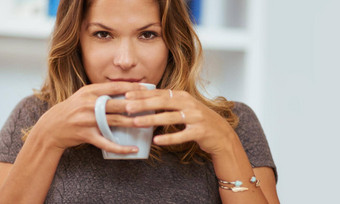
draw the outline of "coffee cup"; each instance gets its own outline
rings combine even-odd
[[[95,115],[98,126],[100,131],[104,137],[117,144],[122,145],[133,145],[138,147],[139,151],[136,153],[124,154],[120,154],[108,152],[102,149],[103,159],[121,159],[123,160],[128,159],[147,159],[149,155],[153,134],[153,127],[142,128],[128,127],[123,127],[113,126],[109,127],[106,117],[106,111],[105,109],[107,101],[111,99],[118,100],[122,100],[126,97],[123,95],[119,95],[113,96],[103,95],[98,98],[96,102],[95,109]],[[146,111],[141,113],[131,114],[130,113],[129,117],[133,117],[147,115],[155,113],[155,111]],[[151,90],[156,88],[155,84],[141,83],[140,84]],[[127,112],[122,114],[127,116]]]

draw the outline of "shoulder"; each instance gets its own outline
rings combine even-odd
[[[247,131],[256,130],[258,131],[257,135],[259,134],[263,134],[262,128],[260,122],[257,117],[255,113],[249,106],[244,103],[240,102],[234,102],[234,106],[232,110],[233,113],[237,115],[239,119],[239,123],[236,129],[240,131]]]
[[[31,95],[24,98],[18,103],[11,113],[4,126],[3,129],[9,128],[13,128],[18,129],[18,127],[22,128],[23,129],[28,128],[34,125],[35,123],[40,117],[48,108],[48,107],[47,103],[42,101],[35,96]]]
[[[24,98],[20,101],[16,107],[17,108],[40,108],[41,110],[42,106],[47,107],[47,103],[41,100],[36,96],[35,95],[31,95],[29,96],[28,96]]]
[[[258,167],[265,166],[272,167],[276,173],[276,169],[266,137],[262,127],[256,115],[252,109],[247,105],[243,103],[239,102],[234,102],[234,108],[232,109],[233,113],[239,117],[239,123],[235,130],[240,139],[241,142],[244,148],[253,167]]]
[[[40,117],[47,109],[47,104],[39,99],[35,96],[28,96],[21,100],[16,106],[5,123],[0,132],[0,161],[5,162],[13,163],[17,155],[23,144],[21,140],[23,130],[27,130],[33,126]]]
[[[14,111],[17,110],[26,111],[24,112],[34,113],[34,115],[38,115],[46,111],[48,107],[48,104],[37,97],[33,95],[29,96],[28,96],[22,99],[15,108]],[[29,114],[31,115],[33,114]]]
[[[31,120],[37,119],[47,110],[48,106],[46,102],[42,101],[37,97],[33,95],[24,98],[18,103],[12,112],[9,119],[13,119],[15,118],[28,121]]]
[[[234,102],[233,113],[237,115],[239,119],[239,121],[238,125],[235,130],[238,134],[241,140],[250,140],[259,139],[264,137],[264,133],[259,120],[258,119],[254,111],[247,105],[243,103],[239,102]]]
[[[246,104],[241,102],[233,101],[234,105],[233,109],[232,110],[238,117],[242,117],[251,116],[251,115],[255,116],[255,114],[253,110],[247,105]]]

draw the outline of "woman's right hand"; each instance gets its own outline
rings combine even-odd
[[[137,83],[121,82],[112,82],[110,83],[105,83],[88,85],[83,87],[66,100],[57,104],[50,109],[41,117],[33,128],[29,137],[32,135],[36,139],[41,139],[42,143],[51,147],[55,147],[60,150],[64,151],[66,148],[79,145],[84,143],[88,143],[109,152],[124,154],[137,152],[138,148],[135,146],[123,146],[113,143],[102,136],[97,125],[94,111],[96,100],[100,95],[117,95],[124,94],[129,91],[146,89],[145,87]],[[107,118],[109,126],[122,126],[129,127],[133,126],[133,119],[119,114],[107,114]],[[126,100],[110,100],[107,102],[106,109],[107,113],[121,113],[126,112]]]

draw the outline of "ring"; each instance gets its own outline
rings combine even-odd
[[[169,95],[170,99],[173,98],[173,93],[171,89],[167,89],[169,90]]]
[[[181,116],[184,121],[186,117],[183,111],[180,111]]]

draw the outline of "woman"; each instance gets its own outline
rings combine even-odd
[[[221,98],[213,101],[206,99],[197,91],[196,84],[198,79],[201,54],[201,47],[188,16],[184,1],[180,0],[99,0],[85,1],[61,0],[59,8],[49,56],[49,75],[41,91],[34,96],[24,99],[16,108],[2,130],[0,137],[1,161],[0,170],[0,203],[57,203],[61,202],[74,203],[218,203],[278,203],[275,187],[275,168],[266,141],[256,117],[250,109],[242,104],[229,102]],[[107,105],[107,117],[109,125],[132,127],[157,126],[154,133],[153,146],[149,162],[135,160],[133,161],[103,160],[100,149],[121,154],[135,153],[139,149],[133,146],[121,146],[107,140],[101,136],[95,121],[94,110],[95,100],[102,95],[116,95],[125,94],[126,100],[110,100]],[[123,112],[134,113],[147,110],[158,110],[156,115],[131,118],[115,114]],[[157,90],[145,90],[138,82],[157,84]],[[20,130],[27,130],[24,139],[24,143],[20,141],[22,135]]]

